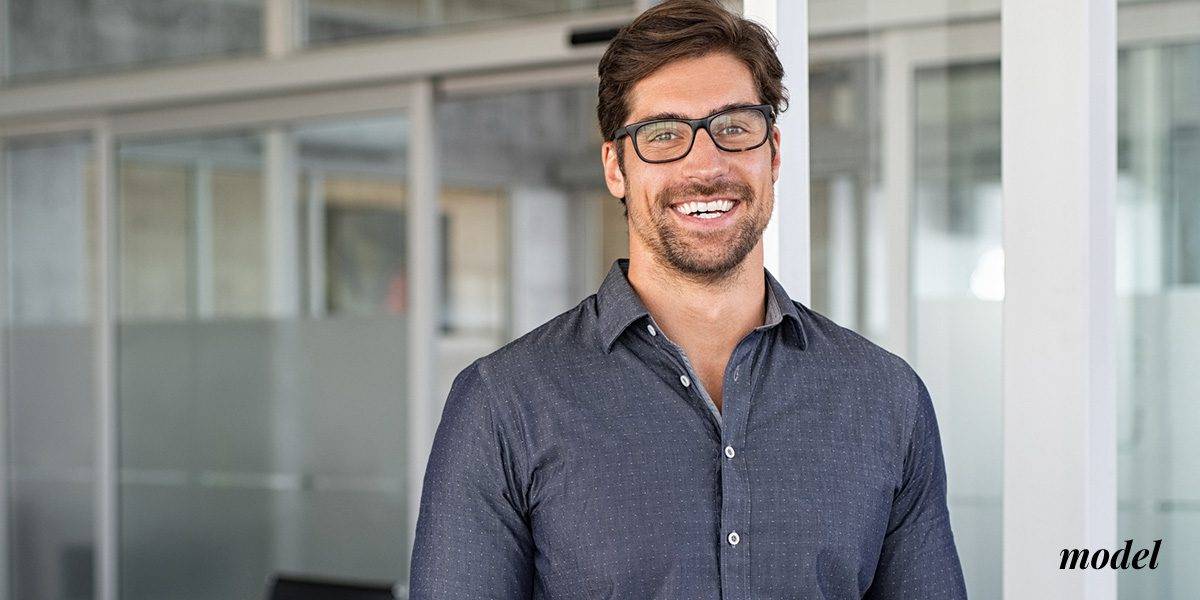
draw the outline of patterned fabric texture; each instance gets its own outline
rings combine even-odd
[[[722,409],[718,412],[681,349],[661,332],[627,280],[628,258],[615,261],[598,292],[527,334],[471,364],[456,377],[442,413],[425,476],[411,566],[410,599],[498,599],[767,600],[778,599],[963,599],[967,595],[947,510],[945,469],[934,408],[924,382],[905,361],[792,299],[766,269],[767,321],[740,340],[724,372]]]

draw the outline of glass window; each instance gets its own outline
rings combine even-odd
[[[900,3],[865,0],[854,2],[810,1],[810,141],[813,308],[904,357],[928,385],[938,418],[948,478],[948,501],[953,529],[970,597],[982,599],[1001,598],[1001,523],[1002,459],[1000,339],[1004,272],[1001,242],[999,2]],[[963,60],[966,51],[978,58]]]
[[[7,554],[12,598],[91,598],[95,555],[93,499],[95,495],[93,360],[92,314],[94,307],[95,245],[98,220],[94,190],[96,167],[90,139],[78,137],[5,140],[0,162],[0,208],[3,212],[3,290],[2,356],[5,430],[0,431],[0,466],[7,484],[6,515],[8,529]]]
[[[200,137],[184,140],[154,140],[120,145],[119,182],[120,191],[121,315],[126,320],[178,320],[193,316],[225,316],[262,314],[266,308],[265,244],[261,241],[264,218],[261,173],[262,140],[254,133],[216,137]]]
[[[1116,228],[1118,461],[1118,541],[1134,539],[1134,549],[1151,547],[1155,540],[1163,539],[1156,570],[1122,570],[1118,572],[1119,597],[1125,600],[1191,598],[1200,581],[1193,558],[1200,549],[1200,451],[1194,432],[1200,423],[1200,387],[1193,373],[1200,362],[1200,344],[1195,333],[1200,330],[1200,1],[1122,6],[1117,25],[1125,44],[1118,54],[1118,154]],[[1159,30],[1171,26],[1175,34]]]
[[[841,325],[852,328],[873,340],[886,339],[886,249],[884,209],[879,191],[881,185],[879,160],[880,120],[878,89],[880,75],[877,62],[861,56],[826,60],[816,59],[810,64],[810,208],[812,284],[812,306]]]
[[[937,411],[948,477],[948,502],[961,561],[972,598],[1000,598],[1001,579],[1002,416],[1001,319],[1004,290],[1001,196],[1000,65],[998,61],[978,64],[955,64],[917,69],[914,74],[915,124],[914,205],[912,211],[912,336],[913,366],[929,386]]]
[[[120,313],[117,342],[120,449],[120,554],[122,598],[262,598],[269,575],[277,573],[390,584],[407,581],[408,450],[406,428],[406,264],[405,243],[407,122],[403,115],[305,123],[286,128],[122,141],[118,146]]]
[[[307,28],[305,39],[308,44],[316,45],[358,38],[394,35],[410,35],[453,26],[509,21],[552,14],[584,11],[617,6],[632,6],[633,0],[533,0],[522,2],[504,2],[493,0],[307,0],[303,3],[307,8]]]
[[[25,80],[40,76],[73,74],[156,63],[176,62],[206,57],[255,53],[262,48],[262,0],[7,0],[7,65],[0,65],[0,72],[15,80]]]
[[[352,122],[335,121],[306,124],[295,129],[299,166],[300,230],[309,235],[308,244],[302,244],[304,260],[300,268],[306,287],[310,314],[381,316],[406,314],[406,226],[407,182],[403,173],[407,158],[408,125],[405,119],[366,119]]]
[[[437,108],[438,142],[440,151],[441,205],[447,239],[443,279],[448,287],[448,316],[441,343],[439,398],[444,398],[455,375],[473,360],[524,334],[595,292],[614,259],[628,255],[625,221],[619,201],[608,194],[598,153],[601,143],[596,117],[596,85],[581,86],[479,95],[444,100]]]

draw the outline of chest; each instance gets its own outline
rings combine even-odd
[[[665,378],[650,378],[634,392],[605,407],[602,414],[560,419],[553,435],[542,432],[537,452],[537,500],[530,520],[548,586],[589,590],[583,597],[622,596],[621,590],[670,589],[681,593],[662,597],[706,598],[706,590],[719,589],[723,545],[729,529],[741,531],[739,549],[752,558],[747,564],[756,582],[768,585],[774,577],[835,578],[852,586],[873,569],[887,522],[896,476],[895,447],[852,410],[838,410],[838,398],[813,399],[800,390],[768,380],[753,398],[730,398],[747,403],[744,424],[715,431],[690,396]],[[797,581],[779,582],[783,589],[795,589]],[[726,446],[734,447],[733,457],[727,455]]]

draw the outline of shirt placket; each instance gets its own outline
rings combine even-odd
[[[763,337],[761,332],[756,330],[743,339],[733,353],[726,369],[723,390],[723,444],[721,459],[722,513],[721,575],[724,599],[751,600],[750,579],[750,561],[752,540],[749,534],[750,516],[750,482],[744,449],[746,417],[751,399],[752,379],[750,372],[754,352]]]
[[[666,337],[650,316],[650,322],[645,329],[649,336],[651,345],[658,349],[663,350],[676,374],[677,380],[676,384],[682,388],[684,395],[694,399],[699,399],[706,407],[712,424],[719,435],[723,428],[723,417],[711,399],[707,394],[700,391],[701,387],[700,381],[691,364],[680,347]]]
[[[761,330],[755,330],[743,338],[732,354],[724,375],[723,388],[723,415],[702,385],[694,369],[682,349],[660,333],[652,319],[646,329],[652,337],[660,337],[665,343],[658,345],[667,350],[680,370],[679,381],[686,395],[705,403],[708,407],[720,433],[719,463],[721,472],[720,527],[719,538],[722,598],[729,600],[750,600],[750,542],[748,534],[750,519],[750,497],[749,478],[744,456],[738,456],[738,448],[742,447],[752,381],[750,374],[752,358],[763,335]]]

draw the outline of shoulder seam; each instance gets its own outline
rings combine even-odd
[[[524,480],[523,485],[526,489],[521,490],[523,504],[528,505],[528,488],[532,483],[532,466],[530,462],[530,446],[527,434],[527,428],[519,408],[510,396],[510,403],[514,412],[514,425],[520,429],[517,433],[520,439],[519,445],[524,465],[521,474]],[[495,429],[495,415],[494,396],[500,393],[490,380],[490,376],[485,376],[483,361],[484,356],[475,360],[472,364],[478,373],[485,392],[485,400],[493,428]]]
[[[909,455],[913,447],[916,429],[920,401],[923,384],[909,364],[906,371],[912,378],[913,387],[910,393],[906,393],[904,413],[905,417],[905,434],[901,441],[900,452],[900,467],[901,483],[903,484],[907,468]],[[907,361],[902,360],[906,366]]]

